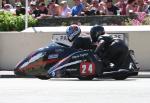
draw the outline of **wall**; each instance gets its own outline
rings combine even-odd
[[[130,18],[132,19],[138,17],[135,15],[127,16],[119,15],[121,16],[112,15],[114,16],[102,15],[104,16],[98,15],[94,15],[96,16],[88,16],[84,17],[86,16],[74,17],[68,17],[64,18],[60,17],[50,17],[43,19],[39,19],[38,22],[38,26],[43,27],[48,26],[52,26],[69,25],[73,23],[79,22],[83,25],[93,25],[97,24],[106,25],[124,25],[123,23],[129,19]]]
[[[0,52],[0,69],[13,69],[17,62],[18,62],[22,59],[27,55],[33,51],[43,46],[45,46],[49,43],[51,39],[51,35],[47,35],[47,33],[37,34],[39,33],[34,34],[36,33],[0,33],[0,49],[1,47]]]
[[[17,63],[19,61],[25,57],[27,55],[38,48],[45,46],[51,41],[52,35],[54,32],[54,31],[58,33],[58,29],[59,30],[64,33],[65,29],[61,27],[57,27],[54,29],[55,28],[50,28],[47,30],[52,30],[53,32],[53,33],[49,31],[49,32],[46,33],[39,30],[40,32],[37,31],[37,33],[23,33],[25,32],[20,33],[16,32],[12,33],[5,33],[1,32],[0,35],[0,69],[10,69],[12,70]],[[142,70],[150,70],[150,62],[149,64],[150,58],[150,54],[149,56],[150,51],[150,47],[148,46],[150,43],[149,39],[150,37],[150,30],[149,26],[143,27],[134,26],[136,27],[123,27],[119,26],[117,27],[113,26],[111,27],[106,27],[106,31],[109,33],[124,33],[128,34],[128,38],[129,40],[128,45],[129,43],[129,48],[133,49],[137,58],[137,59],[141,65]],[[88,33],[90,29],[85,27],[82,28],[86,28],[82,31],[88,31]],[[56,28],[57,30],[57,31],[55,30]],[[43,30],[45,30],[44,28]]]
[[[149,40],[150,36],[150,32],[144,31],[140,31],[142,32],[131,32],[129,36],[129,47],[133,49],[134,51],[135,49],[135,53],[138,60],[141,65],[142,70],[150,70],[150,54],[149,56],[150,50],[150,45],[149,47],[150,42]]]

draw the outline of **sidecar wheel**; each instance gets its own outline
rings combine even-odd
[[[116,80],[123,80],[127,79],[128,76],[126,75],[121,75],[123,76],[117,75],[112,77],[112,78]]]
[[[45,75],[39,75],[35,77],[38,77],[36,78],[43,80],[47,80],[51,78]]]

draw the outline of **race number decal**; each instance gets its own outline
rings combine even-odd
[[[90,62],[84,62],[80,64],[80,75],[85,76],[94,75],[95,73],[95,64]]]

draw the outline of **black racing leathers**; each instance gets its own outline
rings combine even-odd
[[[87,50],[91,48],[92,41],[91,40],[90,36],[88,35],[80,35],[79,37],[75,38],[74,42],[73,40],[72,48],[79,49]]]
[[[116,66],[113,68],[118,69],[122,69],[123,67],[123,65],[127,57],[128,53],[128,47],[123,40],[118,39],[114,39],[111,35],[105,34],[100,36],[99,36],[98,40],[98,44],[96,50],[95,48],[95,53],[97,54],[99,58],[101,58],[104,64],[105,67],[106,65],[106,67],[111,63],[112,63]]]
[[[96,46],[92,44],[92,41],[90,36],[85,34],[86,35],[83,34],[79,36],[80,37],[75,38],[74,42],[73,40],[72,48],[79,50],[89,50],[94,51],[96,47]],[[97,74],[101,74],[102,73],[102,69],[103,67],[102,63],[97,60],[96,59],[97,59],[96,57],[94,62],[95,62],[95,63],[98,67],[98,69],[96,69]],[[95,56],[94,53],[93,55]]]

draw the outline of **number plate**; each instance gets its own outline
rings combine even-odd
[[[95,64],[90,62],[84,62],[80,64],[80,75],[84,76],[88,76],[96,74],[95,73]]]

